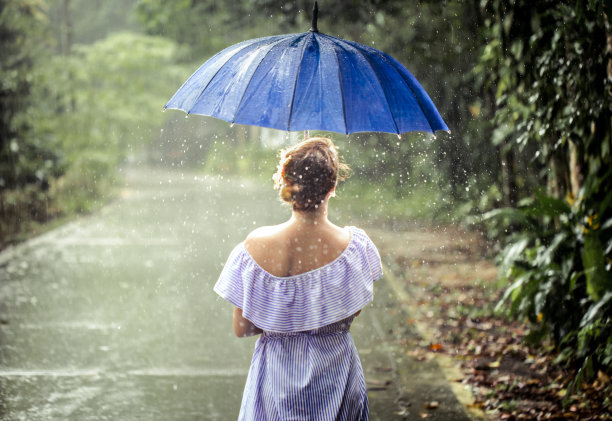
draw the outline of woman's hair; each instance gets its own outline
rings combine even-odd
[[[320,137],[307,139],[292,147],[281,151],[279,164],[276,172],[273,176],[275,189],[279,190],[281,199],[292,205],[294,211],[315,211],[324,200],[327,195],[336,185],[338,181],[342,181],[349,176],[349,167],[339,160],[337,150],[331,139]]]

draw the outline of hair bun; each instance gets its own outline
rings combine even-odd
[[[345,179],[348,174],[348,167],[339,160],[337,149],[329,138],[316,137],[307,139],[292,147],[281,151],[280,160],[276,172],[273,177],[275,189],[279,190],[281,200],[292,205],[293,211],[315,211],[325,200],[330,191],[336,186],[337,182]]]
[[[281,189],[280,192],[281,199],[286,202],[290,203],[294,203],[296,199],[296,196],[299,191],[300,190],[299,185],[295,184],[291,185],[288,184],[284,184]]]

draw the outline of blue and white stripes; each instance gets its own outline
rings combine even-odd
[[[263,270],[251,257],[242,242],[234,248],[214,288],[215,292],[235,306],[242,309],[244,317],[263,330],[279,332],[293,332],[315,329],[346,318],[363,308],[373,297],[373,282],[382,276],[382,268],[378,251],[365,232],[357,227],[349,227],[351,238],[348,246],[339,257],[330,263],[312,271],[289,277],[276,277]]]
[[[352,321],[352,317],[317,330],[297,333],[263,333],[257,342],[246,385],[240,412],[239,420],[263,420],[272,421],[297,420],[330,421],[334,420],[351,421],[368,420],[368,404],[366,388],[360,361],[349,328]]]
[[[349,330],[354,314],[373,299],[373,282],[382,276],[382,265],[377,249],[363,230],[349,226],[351,237],[348,247],[332,262],[312,271],[289,277],[276,277],[263,270],[251,257],[242,243],[233,250],[214,288],[219,295],[241,309],[244,317],[264,331],[257,341],[243,396],[239,420],[267,420],[274,421],[297,420],[328,421],[337,420],[346,421],[365,420],[369,419],[367,392],[360,360]]]

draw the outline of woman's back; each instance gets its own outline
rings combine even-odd
[[[245,247],[255,262],[263,269],[272,275],[279,277],[293,276],[317,269],[330,263],[337,259],[348,246],[350,242],[350,231],[330,223],[316,223],[300,222],[292,220],[280,225],[259,228],[251,233],[245,241]]]

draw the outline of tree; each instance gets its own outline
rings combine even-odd
[[[162,111],[163,104],[186,75],[186,71],[176,64],[177,46],[171,40],[126,32],[115,33],[92,44],[80,44],[75,34],[59,18],[47,19],[47,4],[41,0],[0,0],[0,30],[3,58],[0,64],[0,101],[2,112],[0,116],[0,237],[4,241],[13,235],[29,228],[32,221],[44,221],[50,216],[88,210],[98,202],[115,175],[115,170],[130,154],[134,155],[158,134],[165,117]],[[54,1],[51,9],[68,22],[73,22],[72,7],[74,1]],[[65,48],[54,52],[54,38]],[[61,32],[66,36],[54,36]]]
[[[37,126],[38,130],[51,133],[63,154],[66,167],[66,179],[80,184],[78,191],[93,199],[99,196],[109,178],[113,176],[115,169],[130,155],[138,154],[142,147],[155,138],[164,121],[163,104],[186,73],[175,64],[176,45],[168,39],[124,32],[114,34],[90,45],[74,45],[72,54],[67,57],[59,55],[52,58],[45,68],[45,82],[38,85],[41,100]]]
[[[502,257],[502,275],[514,282],[505,295],[513,314],[528,317],[533,323],[532,338],[536,340],[549,332],[565,358],[579,365],[577,381],[599,369],[612,367],[612,208],[612,176],[611,79],[612,54],[609,3],[590,1],[543,1],[539,2],[490,0],[483,4],[487,19],[486,34],[489,41],[482,54],[479,71],[495,91],[496,104],[494,137],[501,139],[507,151],[517,156],[529,148],[534,151],[532,162],[536,184],[523,192],[517,211],[505,210],[488,215],[511,216],[518,231],[511,239]],[[538,192],[535,187],[539,185],[546,187]]]
[[[37,62],[45,53],[45,44],[44,31],[46,21],[42,2],[37,0],[0,0],[0,48],[3,58],[0,64],[0,132],[0,189],[14,189],[30,183],[44,183],[57,158],[51,145],[47,144],[44,138],[37,136],[32,130],[32,109],[35,105],[31,92],[36,79],[35,68]]]

